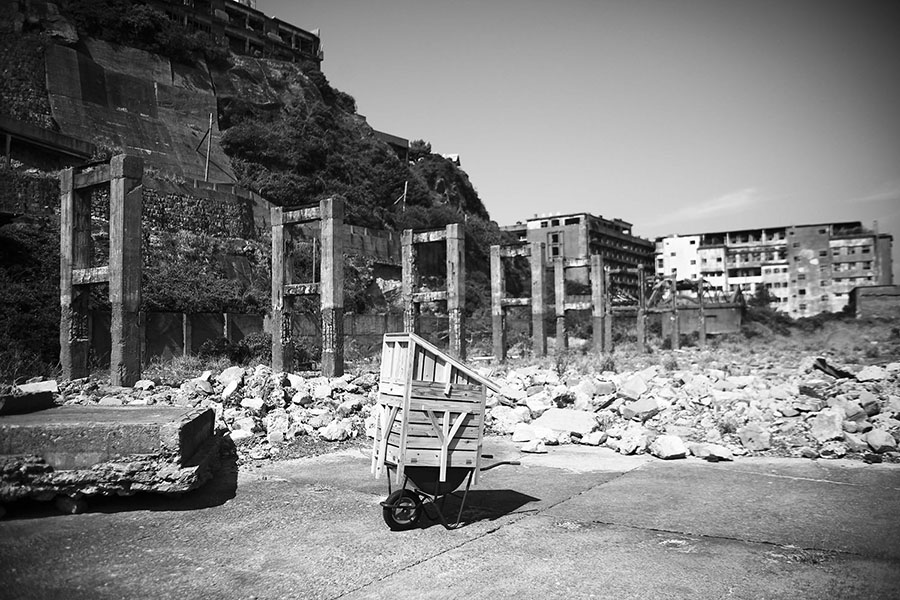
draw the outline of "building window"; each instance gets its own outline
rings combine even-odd
[[[547,221],[542,221],[540,225],[542,229],[543,228],[547,228],[549,224]]]
[[[560,250],[558,246],[553,246],[555,247],[551,247],[551,255],[555,257],[560,255]]]
[[[550,235],[551,243],[558,243],[559,241],[559,235],[558,233],[554,233]]]
[[[806,290],[805,288],[801,288],[798,290],[798,294],[801,296],[805,296],[806,294]]]
[[[672,257],[676,256],[676,253],[675,252],[671,252],[670,255]]]
[[[806,279],[806,278],[805,274],[801,273],[799,275],[798,273],[797,279],[798,281],[802,281]]]
[[[819,252],[819,256],[822,257],[828,256],[827,255],[827,250],[820,250]]]
[[[660,258],[660,259],[657,260],[657,266],[659,269],[663,269],[664,267],[664,260]]]
[[[559,219],[555,219],[551,220],[551,226],[555,226],[553,227],[559,226],[560,222]]]
[[[798,242],[793,242],[792,245],[793,248],[798,248],[800,245],[800,243]]]
[[[832,255],[835,256],[839,256],[841,253],[841,249],[836,247],[832,249]]]
[[[807,306],[805,303],[801,303],[800,305],[799,303],[799,310],[804,311],[806,310]]]
[[[848,247],[847,249],[847,253],[848,255],[852,255],[856,254],[856,248],[854,247]]]
[[[827,229],[820,229],[819,228],[818,233],[823,235],[827,233]]]
[[[692,265],[696,265],[696,260],[691,260],[690,263]]]
[[[869,254],[871,251],[871,247],[867,246],[863,246],[861,249],[862,254]]]

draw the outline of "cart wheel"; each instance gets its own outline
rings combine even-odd
[[[394,531],[401,531],[410,529],[415,527],[421,515],[422,509],[421,501],[416,493],[408,489],[401,489],[391,493],[383,504],[383,518],[387,525]]]

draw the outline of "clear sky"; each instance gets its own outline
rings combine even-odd
[[[661,235],[772,226],[857,220],[893,235],[895,284],[900,263],[900,0],[258,0],[257,9],[309,30],[320,28],[324,51],[323,71],[335,87],[354,96],[359,110],[376,129],[413,140],[424,139],[439,153],[457,153],[492,218],[503,225],[546,213],[586,212],[633,222],[635,234],[651,238]]]

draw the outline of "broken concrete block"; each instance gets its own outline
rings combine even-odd
[[[624,382],[619,388],[618,393],[624,397],[633,400],[637,400],[649,389],[645,380],[638,375],[633,375]]]
[[[594,431],[589,433],[582,436],[579,441],[580,444],[592,446],[598,446],[602,444],[606,441],[607,437],[606,432],[602,431]]]
[[[263,399],[258,397],[254,398],[245,398],[240,402],[240,406],[256,412],[261,411],[264,405]]]
[[[47,381],[38,381],[21,384],[17,386],[20,391],[25,394],[34,394],[42,392],[48,392],[52,394],[59,393],[58,383],[54,380],[49,380]]]
[[[352,438],[354,433],[352,419],[342,419],[333,421],[326,426],[319,430],[319,434],[324,440],[331,441],[343,441]]]
[[[821,458],[842,458],[847,455],[848,448],[843,441],[832,440],[826,442],[820,447],[819,454]]]
[[[872,381],[881,381],[889,377],[888,371],[884,368],[879,366],[872,365],[863,368],[860,372],[856,374],[856,379],[861,382]]]
[[[844,411],[837,407],[830,407],[824,409],[817,414],[811,421],[810,435],[819,442],[823,443],[830,440],[838,440],[843,438]]]
[[[708,443],[692,443],[687,445],[692,455],[698,458],[727,461],[732,461],[734,457],[733,453],[726,447],[718,444]]]
[[[531,453],[544,454],[548,452],[545,444],[539,440],[534,440],[527,443],[521,447],[521,451],[525,453]]]
[[[875,453],[881,453],[893,451],[897,450],[897,442],[890,433],[882,429],[873,429],[865,435],[865,440]]]
[[[751,423],[739,429],[737,433],[741,441],[742,446],[749,451],[759,451],[769,449],[771,445],[770,433],[759,425],[755,423]]]
[[[511,407],[503,405],[499,405],[492,409],[490,414],[493,420],[492,428],[499,433],[508,434],[514,431],[516,424],[530,421],[530,410],[526,407]]]
[[[534,425],[558,431],[563,431],[569,433],[576,433],[584,435],[592,431],[598,425],[593,412],[579,410],[552,408],[542,414],[539,418],[534,421]]]
[[[642,423],[660,412],[661,408],[655,398],[648,397],[633,401],[622,405],[619,410],[622,417],[628,420],[638,420]]]
[[[672,459],[685,458],[688,451],[683,441],[680,437],[673,435],[662,435],[653,440],[649,447],[650,453],[658,458],[666,460]]]

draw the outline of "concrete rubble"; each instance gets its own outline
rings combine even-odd
[[[609,447],[623,454],[651,454],[665,460],[690,456],[709,461],[726,461],[749,454],[821,458],[863,458],[877,455],[876,460],[900,460],[900,364],[831,367],[821,358],[804,359],[798,368],[775,366],[760,367],[696,362],[677,370],[655,366],[633,371],[593,373],[557,373],[554,369],[530,366],[489,374],[502,391],[488,394],[487,433],[511,435],[525,452],[546,452],[556,445],[569,443]],[[246,368],[231,367],[220,373],[205,373],[174,388],[143,381],[133,388],[101,389],[86,381],[64,383],[59,390],[64,403],[161,404],[213,409],[218,429],[227,432],[243,457],[267,458],[300,436],[315,436],[323,441],[338,442],[373,435],[378,375],[366,372],[337,378],[273,372],[267,365]]]

